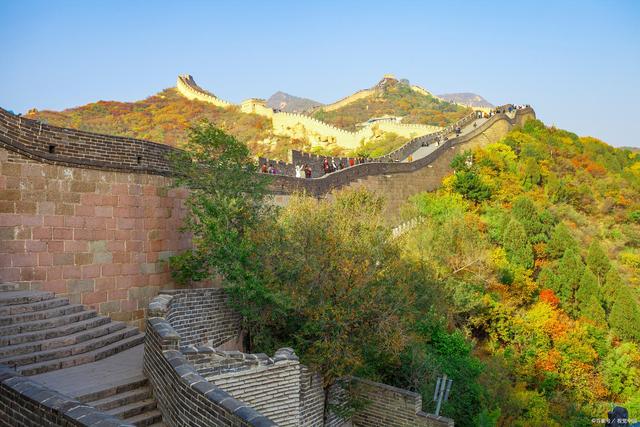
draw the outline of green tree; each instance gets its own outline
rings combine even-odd
[[[584,265],[580,256],[574,249],[568,248],[563,255],[558,265],[556,280],[556,287],[558,295],[565,308],[572,310],[575,305],[575,293],[578,287],[584,271]]]
[[[604,286],[602,287],[603,291],[603,300],[605,308],[607,313],[610,313],[614,300],[615,301],[618,290],[623,287],[626,286],[619,274],[616,268],[610,268],[605,278]]]
[[[524,171],[524,176],[523,185],[525,189],[529,190],[535,186],[539,185],[541,181],[541,173],[540,168],[536,159],[532,157],[528,157],[525,162]]]
[[[619,400],[625,400],[633,396],[640,396],[640,360],[637,356],[638,352],[638,345],[628,342],[626,342],[612,349],[602,363],[604,378],[609,388],[616,396]]]
[[[593,295],[600,301],[601,297],[601,290],[600,290],[597,278],[590,269],[583,269],[583,273],[576,291],[575,296],[576,308],[578,312],[582,313]]]
[[[266,177],[258,173],[247,146],[208,122],[204,121],[190,128],[188,141],[181,151],[172,152],[171,159],[176,186],[188,188],[190,192],[186,202],[188,210],[183,228],[192,234],[193,249],[171,259],[174,275],[179,282],[185,283],[207,279],[221,273],[230,283],[249,281],[257,286],[256,268],[251,257],[254,247],[247,235],[270,213],[269,204],[265,203],[268,181]]]
[[[528,241],[525,229],[519,221],[515,220],[511,220],[504,231],[503,244],[508,260],[512,265],[529,269],[533,268],[534,262],[534,254],[531,245]]]
[[[586,259],[586,263],[589,268],[596,276],[600,284],[604,282],[605,277],[611,266],[609,259],[607,255],[598,241],[599,240],[594,239],[589,247]]]
[[[555,227],[547,244],[546,249],[548,255],[552,258],[558,258],[562,257],[566,250],[570,248],[576,251],[578,247],[576,242],[569,229],[564,223],[560,222]]]
[[[611,310],[609,316],[609,323],[613,331],[619,336],[625,339],[640,341],[640,328],[637,326],[640,325],[640,310],[636,299],[631,290],[628,286],[621,286],[617,291],[611,306]]]
[[[465,169],[455,172],[452,188],[455,192],[460,194],[467,199],[477,203],[481,202],[490,198],[492,194],[491,189],[487,184],[485,184],[479,174],[472,170],[463,170]]]

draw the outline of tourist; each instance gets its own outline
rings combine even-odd
[[[264,173],[268,173],[268,168],[266,163],[262,164],[261,168],[261,172]]]
[[[410,154],[407,159],[407,162],[411,162],[413,161],[413,157],[412,154]]]
[[[330,173],[330,169],[329,162],[327,158],[325,158],[323,162],[323,170],[325,174],[326,174]]]
[[[301,165],[296,165],[295,168],[295,177],[298,178],[303,178],[303,166]]]
[[[345,166],[342,160],[340,160],[339,165],[338,164],[339,170],[345,169],[344,168]]]
[[[353,167],[355,163],[354,158],[349,158],[349,166],[352,167]]]
[[[312,176],[312,171],[308,164],[306,164],[304,165],[304,169],[305,177],[307,178],[311,178]]]
[[[331,165],[331,172],[335,172],[338,168],[335,162],[335,159],[332,158]]]

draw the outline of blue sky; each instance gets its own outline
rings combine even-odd
[[[20,1],[0,1],[0,37],[4,42],[0,58],[0,106],[21,113],[32,107],[58,110],[98,100],[139,100],[173,84],[178,73],[191,73],[199,84],[221,97],[236,102],[249,97],[267,97],[278,90],[328,103],[375,83],[387,72],[438,93],[471,91],[482,95],[494,103],[530,103],[544,122],[584,135],[596,136],[613,145],[640,145],[640,1],[491,1],[274,1],[265,2],[197,1]]]

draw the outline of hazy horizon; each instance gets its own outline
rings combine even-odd
[[[508,102],[531,104],[542,121],[582,135],[593,136],[615,146],[640,146],[640,122],[635,117],[635,101],[640,98],[640,28],[640,4],[633,2],[545,2],[534,4],[460,2],[434,3],[398,3],[368,2],[301,4],[292,2],[234,4],[195,2],[149,4],[117,1],[101,3],[26,1],[0,4],[0,35],[9,42],[4,51],[4,67],[0,68],[0,107],[23,113],[30,108],[60,110],[100,100],[133,101],[145,98],[173,85],[178,74],[192,74],[200,86],[233,103],[251,97],[266,98],[277,91],[328,103],[375,84],[386,72],[411,81],[434,93],[473,92],[496,104]]]

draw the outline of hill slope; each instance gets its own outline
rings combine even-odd
[[[331,111],[326,111],[320,108],[310,114],[315,118],[348,130],[357,130],[357,124],[362,123],[373,117],[390,116],[401,116],[403,123],[410,123],[445,126],[461,118],[468,113],[469,109],[448,102],[444,102],[435,97],[413,90],[409,84],[392,78],[385,78],[373,88],[372,94]]]
[[[433,370],[452,376],[456,396],[445,406],[444,413],[456,419],[456,425],[576,426],[589,425],[592,417],[603,418],[614,402],[627,408],[632,419],[640,415],[640,226],[640,155],[608,146],[599,140],[544,126],[540,121],[530,121],[521,129],[514,130],[502,141],[460,155],[451,162],[457,172],[445,179],[441,190],[416,196],[407,208],[425,220],[407,235],[404,247],[406,257],[419,263],[431,275],[431,288],[440,292],[437,301],[450,328],[469,338],[466,345],[433,348]],[[433,394],[434,376],[420,387],[425,402]],[[461,359],[459,351],[473,347],[476,361]],[[410,381],[394,374],[393,385],[406,388]]]

